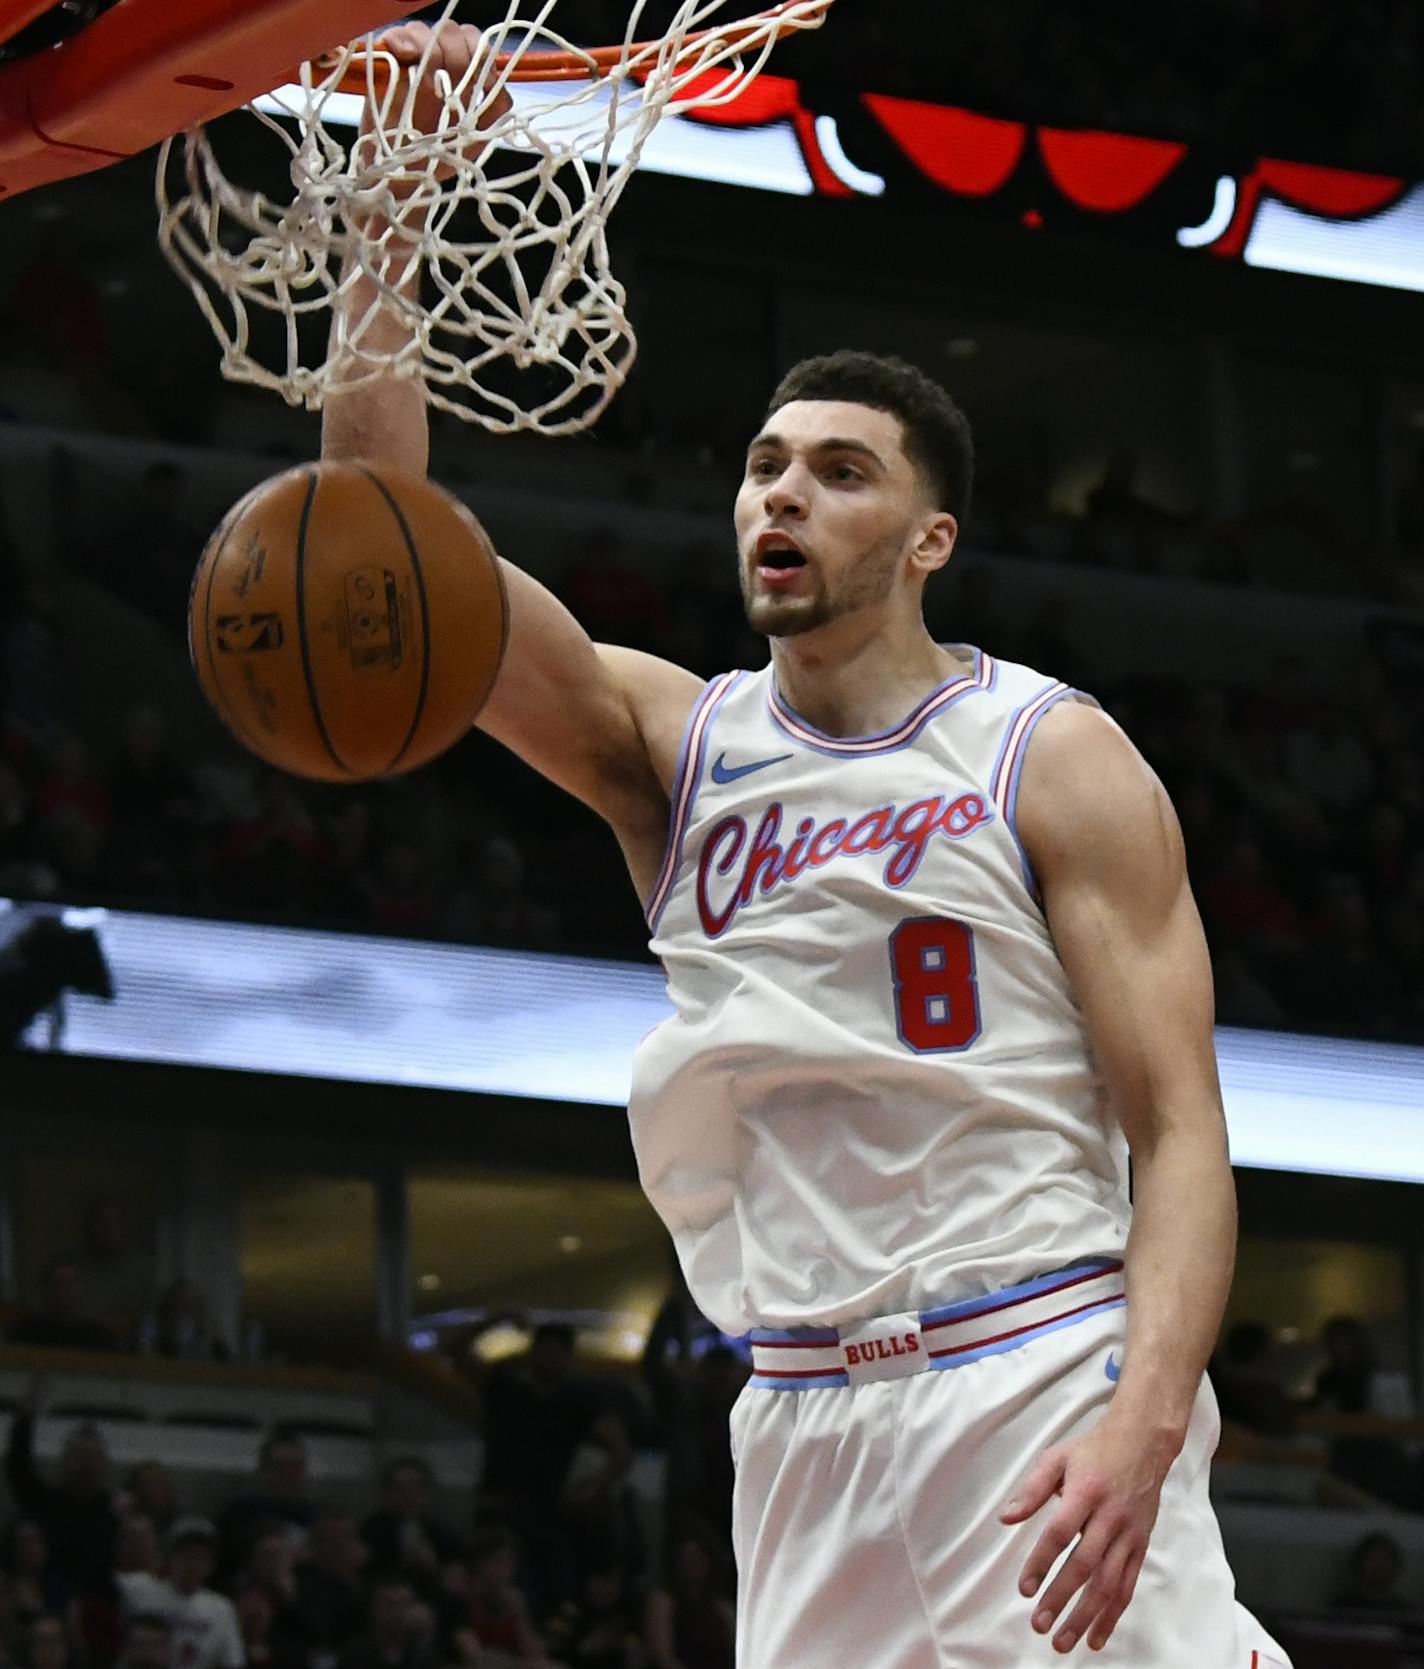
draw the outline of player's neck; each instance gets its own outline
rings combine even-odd
[[[935,643],[920,620],[904,632],[879,629],[842,620],[818,631],[772,641],[772,658],[778,691],[785,702],[806,722],[826,734],[839,737],[870,736],[895,725],[957,670],[956,659]]]

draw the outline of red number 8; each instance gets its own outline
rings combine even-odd
[[[898,1032],[902,1040],[916,1052],[956,1051],[969,1047],[980,1035],[981,1022],[972,931],[961,922],[939,917],[906,918],[891,935],[889,943]]]

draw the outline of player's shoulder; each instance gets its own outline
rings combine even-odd
[[[1036,862],[1050,851],[1073,847],[1105,854],[1117,851],[1121,844],[1160,834],[1174,823],[1174,815],[1161,782],[1118,722],[1095,703],[1064,698],[1043,714],[1024,761],[1017,808],[1018,834]]]

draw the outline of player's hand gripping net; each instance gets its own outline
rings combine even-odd
[[[401,64],[373,35],[309,64],[265,108],[249,107],[286,149],[293,197],[282,202],[228,181],[206,129],[194,129],[162,147],[157,179],[161,248],[193,290],[223,349],[223,375],[280,392],[289,403],[319,409],[328,391],[384,377],[420,377],[431,404],[496,431],[572,432],[594,422],[625,378],[637,350],[623,289],[610,268],[605,224],[660,116],[736,99],[784,33],[818,27],[833,0],[787,0],[763,13],[712,26],[727,0],[680,0],[665,35],[641,42],[638,34],[649,0],[634,0],[621,46],[589,50],[566,40],[550,23],[558,0],[509,0],[509,15],[483,30],[481,50],[459,54],[465,68],[454,77],[440,65],[441,32],[452,26],[458,0],[450,0],[415,64]],[[343,104],[353,91],[364,100],[366,131],[357,139]],[[345,302],[358,285],[375,298],[354,316]],[[413,251],[425,268],[424,294],[408,279]]]

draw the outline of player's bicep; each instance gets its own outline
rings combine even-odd
[[[700,686],[695,677],[644,655],[639,666],[595,644],[566,607],[537,580],[508,562],[502,562],[509,612],[508,641],[498,677],[477,722],[480,728],[519,754],[528,764],[614,822],[624,818],[630,805],[657,797],[661,790],[642,711],[649,704],[641,686],[653,680],[647,667],[665,667],[668,678],[688,685],[693,695]]]
[[[1066,704],[1045,717],[1025,763],[1019,798],[1019,829],[1040,884],[1048,923],[1113,1106],[1134,1148],[1150,1145],[1162,1128],[1176,1120],[1221,1119],[1213,1040],[1212,976],[1204,934],[1190,888],[1179,824],[1164,789],[1121,731],[1100,711]]]

